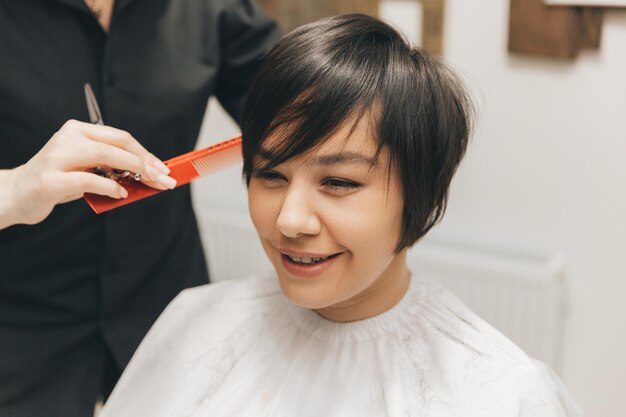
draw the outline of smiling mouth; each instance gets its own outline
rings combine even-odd
[[[314,265],[327,260],[336,257],[341,253],[336,254],[323,257],[301,257],[284,254],[283,255],[286,259],[292,263],[300,265]]]

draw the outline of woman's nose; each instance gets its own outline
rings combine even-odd
[[[285,236],[292,238],[298,237],[304,235],[316,235],[320,233],[321,229],[321,223],[315,211],[314,204],[310,201],[312,197],[296,190],[288,190],[282,205],[281,210],[277,219],[277,226],[280,232]]]

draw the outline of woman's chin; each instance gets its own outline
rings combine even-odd
[[[292,282],[285,282],[289,279],[279,278],[282,291],[286,298],[293,304],[307,309],[316,310],[326,308],[333,304],[332,302],[327,302],[325,296],[315,289],[308,286],[297,285]]]

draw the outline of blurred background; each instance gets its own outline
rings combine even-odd
[[[470,150],[454,181],[446,217],[425,242],[416,247],[411,261],[455,287],[474,309],[505,332],[532,355],[551,364],[589,416],[623,417],[623,399],[626,394],[626,175],[626,7],[594,7],[545,6],[541,0],[441,0],[289,1],[268,0],[261,2],[288,28],[323,15],[356,10],[375,14],[400,28],[411,42],[437,53],[466,80],[478,107],[478,118]],[[219,253],[229,243],[241,249],[247,236],[228,243],[228,224],[248,234],[246,195],[238,166],[194,183],[194,200],[214,281],[239,274],[243,255],[230,261]],[[215,102],[210,101],[198,148],[239,134],[237,127]],[[244,252],[254,265],[264,263],[258,247]],[[464,283],[454,279],[471,270]]]

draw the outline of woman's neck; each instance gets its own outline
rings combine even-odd
[[[405,249],[402,253],[398,254],[382,275],[369,287],[357,296],[343,302],[327,307],[315,310],[320,315],[329,320],[337,322],[350,322],[367,319],[381,314],[387,311],[396,305],[402,298],[408,290],[410,281],[410,273],[406,265],[406,258],[407,250]]]

